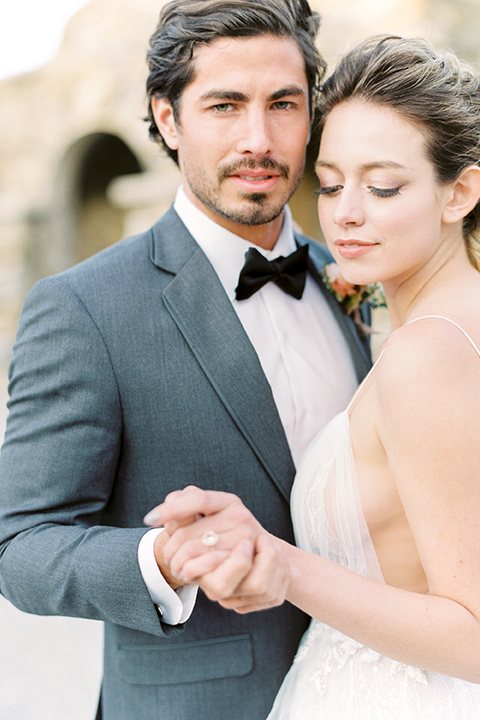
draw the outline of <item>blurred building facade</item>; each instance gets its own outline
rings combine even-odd
[[[58,272],[121,238],[149,227],[170,205],[180,180],[176,167],[148,137],[145,115],[144,85],[146,76],[145,51],[158,17],[161,0],[93,0],[70,21],[61,49],[53,60],[38,71],[0,82],[0,282],[0,371],[4,377],[20,309],[28,289],[40,277]],[[356,40],[370,34],[382,32],[427,36],[435,45],[451,48],[480,68],[480,3],[476,0],[311,0],[324,17],[319,43],[330,65]],[[309,163],[305,179],[291,202],[295,220],[308,233],[320,239],[313,194],[314,181]]]

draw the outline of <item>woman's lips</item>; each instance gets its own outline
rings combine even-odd
[[[375,243],[367,242],[355,239],[337,239],[334,244],[336,244],[339,255],[346,258],[354,258],[365,254],[378,245]]]

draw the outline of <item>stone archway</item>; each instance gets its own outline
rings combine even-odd
[[[116,136],[103,133],[97,133],[81,140],[83,152],[78,167],[78,184],[74,191],[76,195],[74,206],[77,226],[76,237],[75,262],[84,259],[122,238],[125,219],[125,211],[111,202],[108,195],[108,186],[117,177],[141,172],[139,161],[125,143]]]
[[[36,257],[34,280],[44,275],[58,272],[71,266],[123,238],[127,210],[111,201],[108,191],[110,183],[121,176],[141,173],[143,169],[135,154],[121,138],[111,133],[95,132],[81,138],[72,144],[63,155],[52,189],[52,199],[42,218],[36,216],[31,223],[35,226],[36,248],[31,257]]]

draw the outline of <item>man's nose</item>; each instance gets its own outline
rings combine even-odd
[[[254,156],[261,157],[269,154],[273,151],[271,133],[268,119],[263,112],[257,112],[251,111],[244,114],[241,125],[237,143],[237,151],[242,154],[250,154]]]

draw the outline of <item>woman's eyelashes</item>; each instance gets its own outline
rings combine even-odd
[[[334,185],[336,186],[329,186],[321,187],[317,190],[313,192],[318,195],[325,195],[332,194],[340,190],[342,186],[338,185]]]
[[[379,188],[371,186],[367,189],[369,189],[370,193],[376,196],[381,197],[391,197],[399,194],[402,186],[399,186],[391,188]]]
[[[402,185],[391,188],[381,188],[372,186],[368,186],[367,189],[369,193],[375,196],[384,198],[396,196],[400,193]],[[313,192],[318,195],[332,195],[342,190],[342,185],[333,185],[321,187],[317,190]]]

